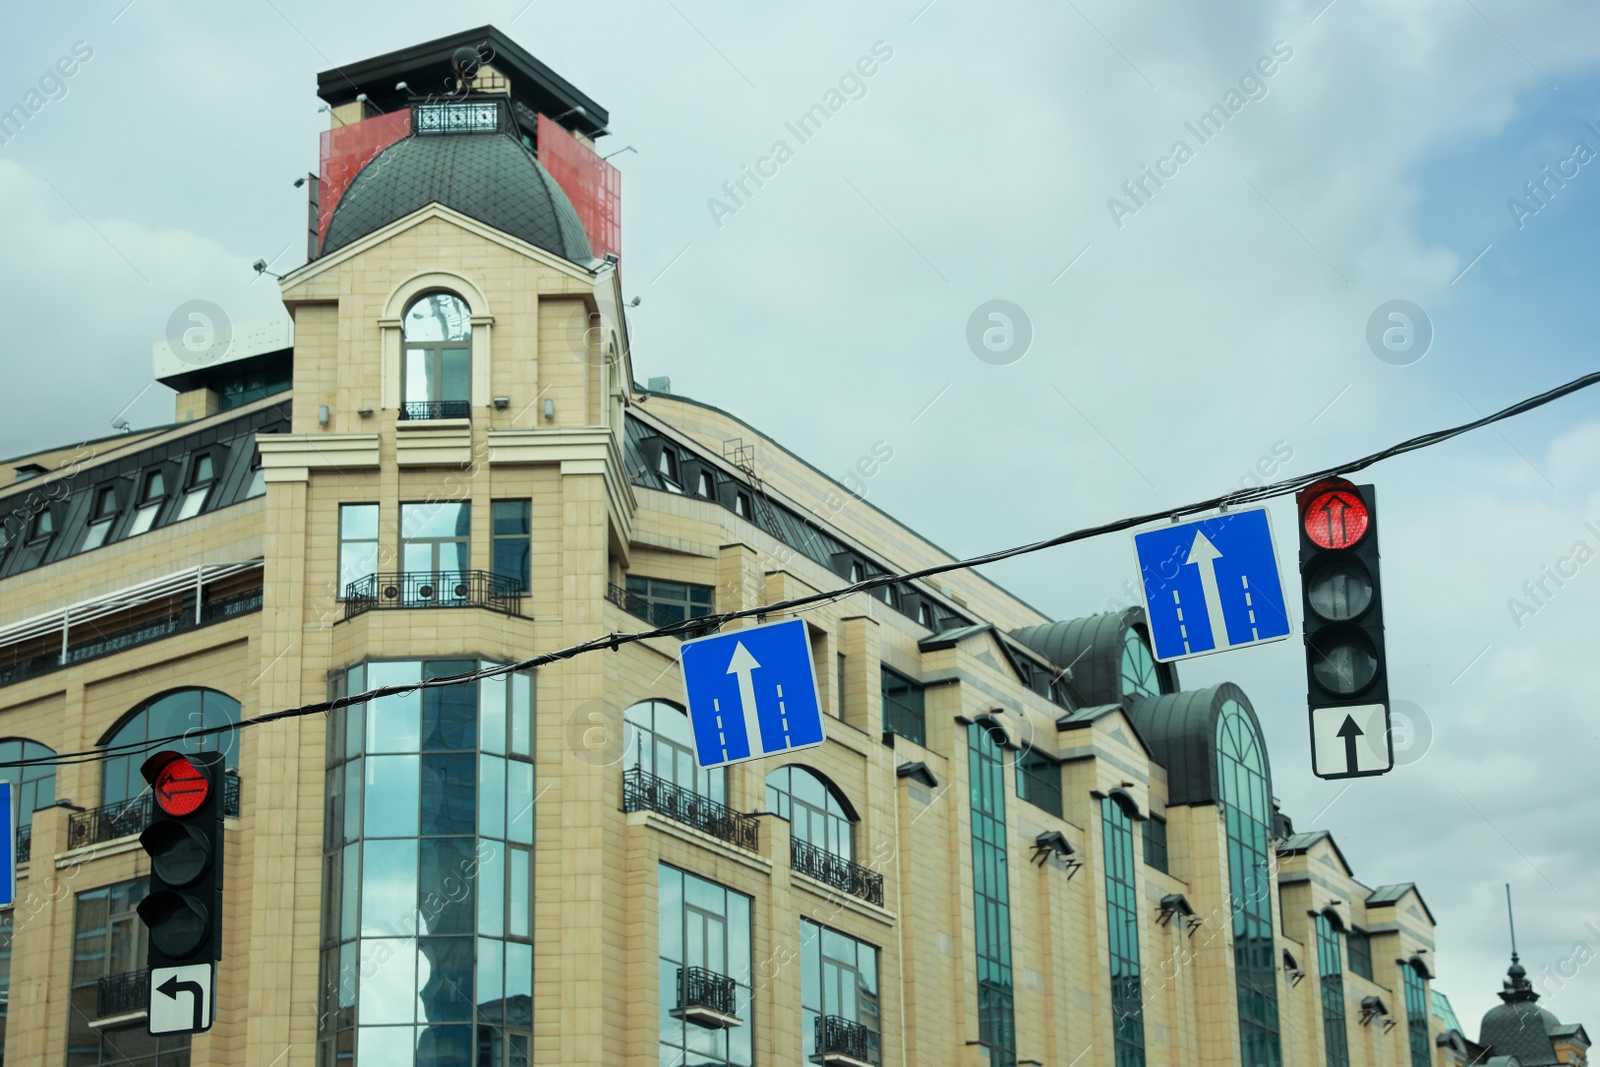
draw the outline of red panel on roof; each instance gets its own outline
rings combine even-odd
[[[582,222],[594,256],[601,259],[608,252],[620,256],[620,172],[570,133],[545,115],[539,114],[537,130],[538,157],[541,163],[566,193]]]
[[[319,240],[326,235],[328,223],[343,193],[363,166],[382,150],[410,133],[410,109],[403,109],[323,132],[320,138],[320,161],[317,229]]]

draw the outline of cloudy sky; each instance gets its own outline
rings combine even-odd
[[[624,279],[643,302],[633,314],[636,373],[735,412],[838,476],[883,441],[894,456],[868,483],[869,499],[960,555],[1223,493],[1256,470],[1301,474],[1488,411],[1596,368],[1600,121],[1600,10],[1575,0],[1293,0],[1253,5],[941,0],[755,6],[718,0],[480,3],[356,5],[264,0],[228,6],[169,0],[102,0],[19,10],[0,42],[0,111],[25,100],[61,56],[93,51],[0,150],[0,275],[9,334],[0,456],[170,418],[170,393],[150,383],[150,348],[182,301],[215,300],[238,322],[272,311],[277,291],[248,270],[258,256],[285,270],[303,262],[305,195],[290,183],[317,163],[316,71],[487,22],[497,24],[610,110],[624,184]],[[1391,688],[1418,726],[1396,772],[1345,789],[1310,776],[1302,656],[1293,642],[1187,664],[1187,686],[1234,679],[1252,695],[1272,751],[1275,791],[1301,829],[1328,828],[1367,883],[1416,880],[1439,920],[1438,981],[1473,1034],[1507,966],[1502,883],[1514,885],[1523,958],[1536,978],[1584,943],[1600,953],[1600,791],[1596,790],[1600,560],[1530,601],[1522,589],[1584,544],[1600,552],[1600,390],[1370,471],[1380,493]],[[1101,611],[1132,575],[1129,541],[1120,535],[1010,562],[992,576],[1057,618]],[[981,360],[968,342],[969,318],[992,299],[1020,307],[1032,340]],[[786,128],[875,48],[882,59],[815,137],[801,144]],[[1543,1001],[1563,1019],[1600,1026],[1600,964]],[[1422,309],[1410,350],[1369,345],[1368,320],[1394,299]],[[736,205],[721,190],[784,139],[792,150],[774,176]],[[1189,128],[1217,103],[1230,119],[1204,141]],[[1292,544],[1292,514],[1273,506],[1280,543]],[[1551,171],[1542,204],[1524,190]]]

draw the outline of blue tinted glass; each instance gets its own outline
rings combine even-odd
[[[418,842],[413,840],[369,841],[364,843],[361,873],[361,928],[364,936],[410,936],[416,931]]]
[[[415,752],[419,749],[421,696],[419,692],[413,692],[385,697],[370,703],[367,714],[367,752]],[[418,682],[421,678],[421,663],[417,661],[375,662],[368,666],[368,688],[374,688]]]
[[[479,833],[486,838],[505,838],[506,793],[505,775],[506,771],[506,760],[495,756],[485,755],[479,757]]]
[[[532,676],[521,672],[510,675],[511,702],[508,710],[511,720],[511,750],[514,755],[531,755],[532,689]]]
[[[423,839],[420,843],[420,864],[416,904],[424,930],[428,934],[470,934],[474,932],[475,920],[474,889],[478,871],[477,856],[472,837]]]
[[[480,840],[478,846],[478,870],[476,884],[478,895],[478,932],[485,935],[504,936],[505,882],[505,847],[500,841]]]
[[[482,679],[479,683],[479,716],[481,727],[481,751],[499,754],[505,753],[506,735],[505,715],[507,680],[505,674]]]
[[[683,874],[676,869],[665,865],[659,865],[658,927],[661,957],[676,961],[683,961]]]
[[[343,863],[341,875],[341,910],[339,936],[341,940],[346,940],[357,936],[357,907],[360,897],[360,860],[361,844],[350,844],[343,849]]]
[[[533,840],[534,777],[532,763],[513,760],[507,762],[507,781],[508,839],[516,843],[531,844]]]
[[[359,1029],[357,1067],[412,1067],[415,1063],[415,1028],[411,1026],[363,1026]],[[361,1018],[363,1022],[368,1022],[367,1007],[369,996],[363,983]],[[377,997],[373,1001],[376,1007]],[[414,983],[412,997],[414,1000]]]
[[[401,534],[403,539],[413,540],[467,536],[470,531],[470,504],[464,502],[437,501],[422,503],[406,503],[401,505]]]
[[[481,1019],[498,1020],[501,1016],[503,989],[504,945],[501,941],[487,938],[479,938],[477,942],[477,1003]]]
[[[419,970],[419,1021],[440,1022],[471,1021],[472,987],[474,966],[472,937],[426,937],[418,941],[422,961]]]
[[[507,1001],[519,996],[531,997],[533,974],[533,946],[527,943],[513,942],[506,942],[506,972],[505,989]]]
[[[508,851],[507,935],[515,937],[529,937],[531,917],[531,854],[528,850],[513,848]]]
[[[470,753],[437,754],[430,753],[421,757],[421,814],[420,831],[423,836],[469,834],[474,833],[476,812],[475,793],[475,757]],[[415,757],[387,757],[411,759]]]
[[[362,1023],[392,1023],[411,1022],[415,1014],[416,994],[416,977],[415,942],[408,939],[384,939],[361,941],[361,974],[359,1000],[359,1018]],[[370,1051],[365,1044],[367,1031],[362,1027],[363,1052]],[[409,1035],[412,1031],[407,1027],[404,1032]]]
[[[415,837],[418,830],[418,789],[419,757],[414,755],[367,756],[361,763],[365,764],[364,837]]]
[[[421,742],[423,751],[472,749],[476,744],[476,686],[470,683],[422,690],[422,717]],[[430,661],[424,665],[424,678],[436,678],[461,674],[475,670],[478,664],[473,660]]]

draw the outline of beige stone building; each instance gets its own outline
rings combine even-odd
[[[592,150],[607,113],[499,32],[487,28],[327,72],[319,85],[333,117],[305,264],[281,279],[284,319],[237,330],[225,352],[156,346],[157,375],[178,392],[174,424],[16,458],[0,475],[0,769],[24,797],[17,902],[5,921],[4,1058],[18,1064],[473,1065],[882,1064],[1416,1067],[1461,1062],[1432,997],[1434,922],[1415,885],[1362,886],[1326,833],[1296,832],[1272,800],[1272,768],[1249,697],[1231,684],[1190,692],[1151,656],[1137,608],[1056,622],[974,572],[885,586],[804,610],[829,735],[822,747],[706,772],[695,767],[673,636],[656,636],[540,667],[249,726],[253,716],[508,663],[596,638],[762,605],[951,558],[734,415],[634,382],[617,257],[612,181]],[[191,1038],[146,1035],[145,933],[134,912],[149,868],[136,837],[150,812],[137,764],[158,743],[222,748],[233,772],[216,1026]]]

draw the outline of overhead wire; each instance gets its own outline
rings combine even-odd
[[[903,572],[874,575],[839,588],[757,606],[687,619],[649,630],[606,634],[562,649],[447,676],[377,687],[360,693],[256,715],[236,722],[189,730],[174,736],[5,763],[0,767],[63,766],[102,761],[135,752],[155,752],[163,745],[217,735],[299,717],[326,713],[388,697],[461,684],[540,667],[658,637],[691,637],[713,633],[727,624],[744,619],[796,613],[854,595],[959,570],[965,570],[1160,521],[1177,521],[1185,517],[1285,496],[1323,479],[1357,473],[1385,460],[1442,443],[1475,430],[1527,412],[1600,383],[1600,372],[1593,372],[1464,424],[1422,434],[1350,461],[1256,487],[1248,487],[1179,506],[1126,517],[1012,547]]]

